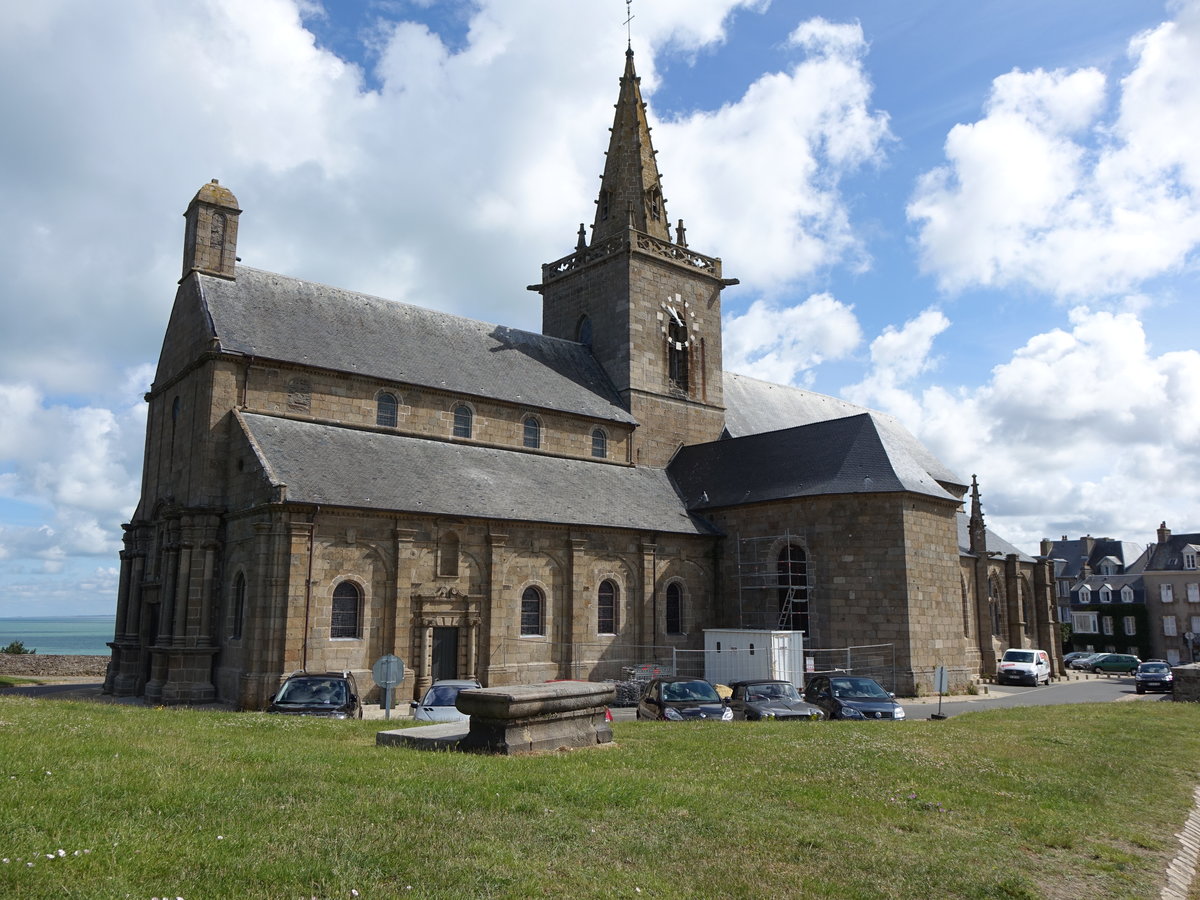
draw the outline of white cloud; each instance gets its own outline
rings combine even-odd
[[[8,470],[0,480],[0,498],[37,510],[38,523],[0,527],[0,547],[5,558],[39,559],[52,568],[60,567],[66,555],[114,555],[119,547],[119,525],[130,518],[137,495],[145,426],[145,408],[139,397],[118,411],[92,407],[75,408],[50,402],[32,385],[0,385],[0,419],[7,426],[0,433],[0,455]]]
[[[721,256],[736,261],[736,274],[748,287],[770,293],[799,278],[841,262],[864,268],[868,263],[867,253],[850,225],[847,203],[840,191],[842,179],[864,165],[880,161],[890,136],[886,114],[870,109],[872,86],[862,63],[868,48],[859,25],[835,25],[817,18],[800,26],[789,39],[805,56],[788,71],[766,74],[755,81],[738,101],[711,113],[697,112],[685,118],[662,123],[655,131],[656,146],[671,163],[664,175],[670,215],[687,220],[691,244],[702,251],[719,238]]]
[[[1200,464],[1200,352],[1190,350],[1155,355],[1136,316],[1078,308],[1071,311],[1071,327],[1033,336],[979,388],[952,391],[938,387],[906,393],[898,382],[874,396],[883,408],[900,416],[934,452],[963,477],[978,473],[984,497],[989,524],[1020,547],[1034,548],[1039,538],[1087,532],[1134,540],[1151,540],[1155,525],[1173,510],[1200,508],[1200,485],[1192,475]]]
[[[1097,70],[1012,72],[995,79],[983,119],[951,129],[944,146],[948,164],[925,173],[918,182],[907,213],[918,226],[922,263],[948,291],[967,287],[1024,285],[1062,297],[1106,297],[1125,292],[1149,278],[1181,269],[1200,245],[1200,164],[1195,151],[1200,135],[1200,5],[1181,6],[1178,19],[1137,37],[1129,45],[1132,69],[1120,84],[1118,111],[1108,114],[1105,77]]]
[[[843,396],[852,401],[869,407],[886,409],[907,421],[912,421],[919,411],[903,386],[934,367],[936,361],[931,356],[934,339],[949,327],[951,321],[937,309],[927,309],[900,327],[888,326],[883,333],[872,341],[870,350],[871,368],[862,382],[842,390]]]
[[[797,305],[781,308],[763,300],[755,301],[744,314],[725,317],[723,332],[724,369],[775,382],[786,384],[806,382],[805,374],[823,361],[844,358],[861,342],[861,330],[851,307],[841,303],[829,294],[817,294]]]

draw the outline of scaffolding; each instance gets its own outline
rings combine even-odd
[[[738,627],[768,630],[797,630],[812,632],[809,602],[814,586],[813,573],[805,552],[806,534],[786,531],[782,534],[763,537],[745,538],[739,534],[737,539],[736,576],[738,603]]]

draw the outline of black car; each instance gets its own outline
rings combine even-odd
[[[267,712],[280,714],[314,716],[343,719],[348,718],[363,718],[363,713],[354,677],[351,673],[310,673],[298,672],[289,677],[270,701]]]
[[[819,707],[805,702],[793,684],[784,680],[746,680],[732,682],[729,686],[732,691],[729,705],[733,712],[734,719],[757,721],[767,719],[806,721],[823,719],[825,715]]]
[[[732,711],[710,682],[701,679],[667,678],[653,680],[648,683],[637,706],[636,717],[640,720],[657,720],[680,721],[697,720],[730,721],[734,718]]]
[[[822,708],[828,718],[850,720],[900,720],[906,717],[903,707],[896,702],[894,694],[886,690],[873,679],[861,676],[834,674],[815,676],[808,681],[804,695],[805,700]]]
[[[1140,663],[1135,673],[1135,688],[1138,695],[1150,690],[1173,691],[1173,673],[1170,665],[1166,662],[1154,661]]]

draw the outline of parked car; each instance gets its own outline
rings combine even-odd
[[[1071,669],[1073,661],[1096,655],[1095,651],[1074,651],[1064,655],[1063,660],[1064,666]]]
[[[1090,665],[1091,661],[1106,654],[1098,652],[1089,652],[1084,655],[1077,657],[1066,663],[1069,669],[1090,671]]]
[[[1009,682],[1026,683],[1036,687],[1039,683],[1050,684],[1050,662],[1048,654],[1044,650],[1011,648],[1006,650],[997,665],[996,680],[999,685]]]
[[[730,687],[732,692],[729,705],[735,720],[757,721],[767,719],[806,721],[824,719],[824,711],[819,707],[805,702],[793,684],[784,680],[747,680],[731,682]]]
[[[1168,663],[1160,661],[1148,661],[1139,665],[1135,673],[1135,685],[1137,694],[1142,694],[1149,690],[1173,691],[1173,671]]]
[[[803,696],[806,701],[820,707],[829,719],[887,719],[900,720],[906,717],[904,709],[895,699],[894,693],[887,691],[874,678],[837,674],[833,675],[817,675],[808,680]]]
[[[420,701],[411,701],[410,705],[414,720],[428,722],[445,722],[468,721],[470,716],[458,710],[456,703],[458,694],[464,690],[481,688],[480,682],[473,679],[447,679],[435,681],[428,689]]]
[[[663,720],[676,721],[701,720],[732,721],[734,712],[718,694],[713,684],[701,679],[652,679],[647,685],[637,706],[636,717],[640,720]]]
[[[316,716],[342,719],[363,717],[362,709],[354,677],[350,672],[336,673],[314,673],[298,672],[287,678],[277,693],[270,698],[267,712],[278,714]]]
[[[1105,653],[1096,658],[1088,661],[1089,668],[1093,673],[1108,672],[1124,673],[1133,676],[1141,662],[1139,658],[1133,655],[1110,653]]]

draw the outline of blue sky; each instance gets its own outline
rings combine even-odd
[[[631,33],[672,219],[684,218],[692,247],[721,258],[740,285],[725,292],[726,367],[844,397],[895,414],[958,473],[979,476],[989,525],[1027,552],[1042,538],[1088,533],[1146,542],[1163,519],[1177,532],[1200,530],[1200,353],[1195,311],[1200,205],[1200,3],[634,0]],[[121,3],[45,0],[0,9],[0,109],[8,126],[0,154],[0,309],[0,581],[0,616],[101,613],[114,609],[121,529],[137,503],[147,391],[179,273],[183,210],[196,190],[214,176],[234,191],[242,207],[239,252],[246,264],[536,331],[538,266],[572,250],[579,221],[590,222],[626,41],[624,0],[529,0],[316,2],[312,0],[133,0]]]

